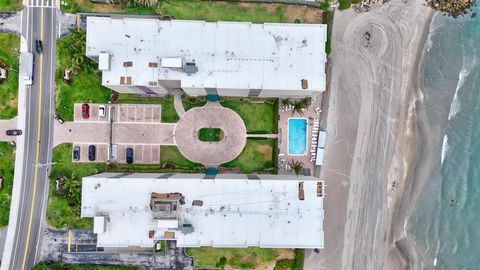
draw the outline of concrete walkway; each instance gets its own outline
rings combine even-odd
[[[218,167],[220,164],[228,162],[236,158],[242,151],[245,146],[247,137],[245,124],[241,118],[237,113],[230,109],[222,107],[218,102],[208,102],[205,106],[191,109],[182,116],[174,131],[175,141],[181,153],[188,159],[194,162],[203,164],[207,167]],[[223,131],[224,137],[220,142],[208,142],[200,141],[198,137],[198,133],[201,128],[219,128]]]
[[[185,110],[183,105],[181,95],[182,97],[182,92],[179,90],[177,90],[173,92],[174,100],[174,106],[177,113],[180,118],[182,118],[185,113]]]
[[[247,137],[250,138],[268,138],[275,139],[279,138],[279,135],[277,134],[247,134]]]

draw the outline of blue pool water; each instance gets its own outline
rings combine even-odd
[[[306,152],[306,145],[307,119],[303,118],[290,118],[288,121],[288,155],[304,155]]]

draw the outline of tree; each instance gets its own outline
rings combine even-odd
[[[293,104],[292,117],[296,111],[299,115],[303,115],[303,109],[307,109],[311,104],[311,98],[307,97],[300,100],[294,102]]]
[[[299,161],[295,161],[293,160],[288,164],[290,165],[297,176],[302,172],[303,168],[303,163]]]
[[[62,187],[67,196],[74,207],[80,209],[81,201],[81,181],[79,181],[76,177],[74,173],[72,173],[69,177],[65,176],[65,179],[63,187]]]
[[[293,105],[293,103],[291,99],[292,98],[285,98],[287,99],[282,99],[281,102],[283,106],[286,106]]]

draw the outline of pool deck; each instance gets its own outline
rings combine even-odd
[[[303,168],[309,170],[311,175],[314,175],[315,163],[311,161],[311,151],[310,153],[312,143],[311,139],[314,120],[316,119],[320,120],[322,116],[322,112],[317,113],[315,110],[317,108],[322,109],[323,94],[319,94],[314,101],[312,98],[312,103],[309,108],[303,111],[303,116],[296,113],[292,116],[292,111],[290,110],[285,111],[279,110],[279,139],[278,143],[279,153],[279,167],[278,174],[293,174],[293,172],[285,167],[293,161],[299,161],[303,163]],[[288,155],[288,118],[307,118],[307,154],[302,156],[298,155]],[[280,108],[282,107],[280,99]],[[318,130],[316,134],[318,135]]]

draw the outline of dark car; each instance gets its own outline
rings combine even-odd
[[[36,40],[35,45],[36,50],[38,54],[41,54],[43,51],[43,45],[41,40]]]
[[[89,105],[87,104],[82,104],[82,118],[84,119],[88,119],[89,117]]]
[[[133,163],[133,149],[131,148],[127,148],[126,151],[126,162],[129,164]]]
[[[8,130],[6,131],[6,135],[13,136],[18,136],[22,134],[22,131],[18,129],[11,129],[13,130]]]
[[[80,147],[78,146],[74,146],[73,151],[73,160],[75,161],[79,161],[80,157]]]
[[[88,149],[88,157],[89,161],[95,161],[96,157],[96,147],[94,145],[90,145]]]
[[[64,122],[64,121],[59,115],[55,114],[54,115],[54,119],[55,119],[61,124],[65,123]]]

